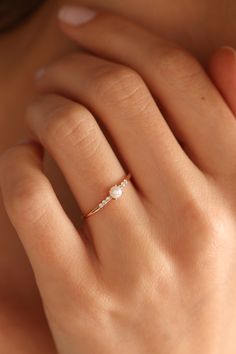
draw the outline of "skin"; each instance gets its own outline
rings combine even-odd
[[[66,353],[83,348],[83,353],[111,353],[114,345],[123,352],[137,352],[141,348],[148,353],[157,351],[187,353],[204,352],[208,353],[235,352],[232,339],[235,328],[234,297],[235,293],[234,274],[234,212],[235,208],[234,181],[235,132],[234,119],[235,110],[234,89],[235,56],[228,50],[221,50],[211,59],[210,74],[225,98],[221,98],[194,60],[179,49],[166,61],[171,65],[160,64],[160,58],[173,47],[162,38],[178,41],[204,63],[214,48],[225,43],[235,45],[231,36],[234,29],[229,14],[234,12],[217,7],[218,12],[196,32],[194,24],[203,14],[202,3],[190,5],[191,16],[182,18],[181,2],[171,17],[163,4],[154,3],[160,10],[155,15],[146,11],[146,2],[133,5],[131,1],[124,6],[112,1],[109,10],[124,14],[156,32],[155,70],[161,70],[168,79],[159,88],[151,70],[142,71],[149,59],[144,56],[138,61],[125,37],[118,41],[117,32],[112,34],[114,43],[120,43],[119,52],[117,45],[108,51],[100,41],[94,41],[93,33],[99,31],[103,40],[115,25],[109,18],[98,26],[75,30],[64,25],[60,27],[76,44],[62,35],[54,15],[59,4],[52,2],[41,10],[32,20],[16,31],[2,37],[1,42],[4,54],[1,58],[1,101],[2,151],[27,134],[28,127],[58,161],[61,168],[67,174],[81,210],[88,211],[100,197],[99,191],[104,190],[122,177],[124,172],[106,143],[103,151],[104,161],[91,163],[92,155],[87,156],[83,136],[74,136],[80,142],[80,149],[73,152],[70,143],[60,161],[58,152],[65,137],[53,134],[55,126],[46,135],[44,122],[58,116],[52,112],[62,111],[61,122],[73,111],[93,122],[89,110],[95,111],[100,119],[111,117],[103,122],[115,139],[122,158],[134,171],[135,187],[130,185],[120,209],[114,204],[89,221],[90,235],[96,241],[85,248],[70,223],[63,220],[53,232],[42,231],[43,222],[37,223],[40,211],[45,210],[34,189],[34,182],[24,181],[26,173],[42,185],[45,181],[40,170],[41,158],[40,148],[34,145],[18,146],[3,156],[1,167],[1,183],[8,214],[22,241],[35,272],[54,337],[60,353]],[[1,222],[1,290],[1,352],[56,353],[42,309],[40,299],[28,261],[2,205]],[[132,74],[125,72],[133,84],[127,87],[127,96],[140,87],[127,113],[124,109],[121,89],[109,96],[111,105],[98,103],[90,79],[100,61],[81,55],[75,58],[68,55],[59,63],[57,59],[78,46],[112,62],[133,68]],[[128,122],[132,123],[132,107],[143,110],[142,102],[150,102],[150,126],[135,124],[134,138],[145,132],[143,139],[135,142],[135,150],[116,135],[124,126],[118,118],[126,112]],[[46,164],[46,171],[57,190],[62,190],[59,197],[72,219],[77,220],[78,210],[73,202],[66,200],[67,189],[50,159]],[[151,335],[151,339],[139,341],[144,329],[138,325],[133,333],[129,348],[118,341],[128,333],[137,312]],[[176,138],[182,142],[193,164],[179,148],[163,121],[155,103],[150,98],[149,91],[155,94],[166,110],[165,116]],[[140,143],[140,152],[143,146],[148,146],[150,158],[145,178],[141,164],[133,158]],[[77,159],[80,151],[84,152],[78,159],[96,170],[87,172],[88,166],[74,174],[66,163],[68,155]],[[36,86],[33,79],[34,70],[56,61]],[[110,172],[94,185],[94,173],[113,162],[113,176]],[[114,225],[116,213],[120,213],[117,235],[105,233],[106,241],[100,241],[108,224]],[[143,33],[139,28],[132,39],[142,53],[146,52]],[[97,334],[97,320],[104,329],[100,339],[93,337],[91,343],[86,338]],[[104,333],[110,330],[109,311],[115,314],[112,320],[114,335],[107,338]],[[23,60],[26,46],[29,54],[18,75],[18,59]],[[198,107],[202,123],[195,124],[193,107]],[[152,197],[154,190],[163,190],[163,182],[171,193],[158,193],[158,199]],[[81,325],[86,321],[88,327],[83,328],[83,337],[73,336],[74,331],[81,333]],[[70,299],[75,298],[67,309],[59,301]],[[65,270],[68,253],[71,254],[69,275]],[[211,1],[204,8],[204,15],[210,14],[212,7]],[[221,34],[222,15],[229,25]],[[86,197],[77,191],[87,182]],[[83,311],[78,324],[76,310],[82,307]],[[148,304],[149,312],[144,313],[140,302]],[[116,72],[118,83],[121,73],[112,66],[112,73]],[[132,254],[125,258],[124,249],[132,249]],[[52,193],[45,184],[45,199]],[[67,92],[67,98],[55,94],[63,90]],[[96,125],[96,138],[104,137]],[[84,80],[74,82],[74,72]],[[147,44],[152,41],[153,35],[147,32]],[[112,104],[117,106],[117,116],[113,116]],[[174,154],[171,159],[166,158],[166,150]],[[75,105],[70,99],[73,95],[80,104]],[[214,138],[208,146],[214,123]],[[171,197],[179,207],[170,207]],[[118,251],[115,259],[112,250],[115,244]],[[101,261],[98,265],[94,252],[94,247]],[[140,284],[138,274],[143,274],[144,284]],[[126,207],[134,203],[134,214]],[[146,258],[147,270],[139,261]],[[160,142],[157,153],[155,143],[157,136]],[[142,229],[137,228],[137,219],[142,221]],[[106,3],[86,3],[103,7]],[[27,124],[24,111],[29,106]],[[100,86],[107,80],[100,75]],[[45,30],[41,33],[42,24],[47,20]],[[32,103],[32,95],[41,95]],[[12,333],[10,342],[4,333]],[[106,287],[101,290],[101,276]],[[29,205],[35,212],[28,215]],[[173,215],[172,224],[168,220],[168,215]],[[55,243],[55,234],[61,236]],[[92,328],[96,318],[96,331]],[[87,91],[92,93],[89,102]],[[50,146],[51,137],[56,143]],[[87,83],[87,90],[80,83]],[[215,225],[220,216],[222,222]],[[132,224],[132,232],[126,228]],[[50,285],[58,273],[54,285]],[[113,282],[114,274],[119,281]],[[202,197],[202,188],[207,192]],[[65,246],[65,235],[69,241]],[[117,270],[117,264],[124,265]],[[143,6],[147,15],[143,16]],[[139,78],[145,79],[147,86]],[[154,7],[150,0],[150,9]]]

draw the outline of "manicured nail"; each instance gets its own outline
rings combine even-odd
[[[58,16],[59,19],[63,22],[69,25],[74,26],[79,26],[88,22],[94,18],[97,14],[94,10],[85,7],[75,6],[63,6],[60,10]]]

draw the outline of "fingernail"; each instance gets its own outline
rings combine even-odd
[[[97,14],[94,10],[85,7],[73,6],[63,6],[60,10],[58,16],[59,20],[60,20],[65,23],[72,26],[79,26],[88,22],[94,18]]]

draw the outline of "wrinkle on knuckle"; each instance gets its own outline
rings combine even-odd
[[[172,77],[173,81],[180,81],[184,85],[189,84],[195,80],[198,76],[202,74],[202,70],[201,66],[197,60],[186,50],[177,45],[169,45],[164,47],[160,49],[160,45],[158,43],[156,46],[154,45],[153,53],[151,56],[153,65],[161,77],[166,78]]]
[[[48,118],[47,123],[45,129],[45,134],[44,138],[47,142],[51,144],[55,144],[63,147],[67,144],[72,147],[79,147],[84,150],[89,146],[89,147],[96,143],[96,123],[94,119],[90,113],[84,109],[77,107],[62,106],[52,112]]]
[[[64,139],[73,147],[78,149],[80,153],[80,157],[88,159],[94,155],[99,147],[98,128],[97,124],[94,118],[89,114],[81,114],[80,119],[71,116],[69,124],[68,123],[67,129],[64,133]]]
[[[74,109],[73,109],[67,105],[59,105],[61,106],[54,107],[47,112],[43,131],[43,135],[42,137],[45,141],[46,142],[60,143],[60,142],[67,133],[68,125],[69,121],[76,118],[75,116],[77,112],[75,113]]]
[[[95,74],[94,80],[96,93],[100,98],[105,99],[109,103],[118,103],[124,101],[130,100],[132,97],[137,96],[139,92],[144,84],[140,76],[133,69],[120,65],[105,65],[100,67]]]
[[[147,95],[140,95],[137,97],[127,102],[123,105],[124,109],[124,110],[121,115],[120,113],[119,119],[127,120],[132,123],[132,122],[136,123],[139,122],[139,123],[143,128],[146,132],[150,132],[152,135],[152,133],[157,130],[155,128],[157,124],[157,117],[159,116],[159,112],[157,108],[149,98]],[[130,109],[127,115],[127,105],[128,104]]]

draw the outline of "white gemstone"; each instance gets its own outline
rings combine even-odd
[[[110,192],[110,196],[114,199],[118,199],[122,196],[123,192],[120,186],[115,186],[111,188]]]
[[[102,208],[103,206],[101,202],[99,205],[99,208]]]

